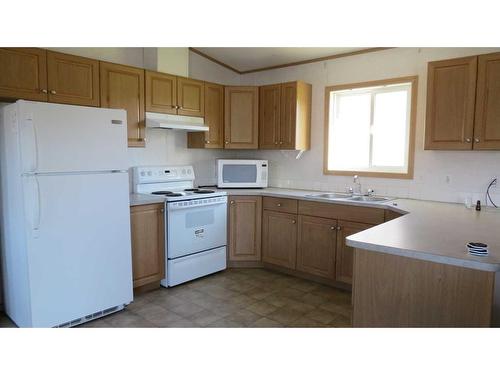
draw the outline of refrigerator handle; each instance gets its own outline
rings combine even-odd
[[[38,237],[38,232],[40,227],[41,219],[41,206],[40,189],[40,185],[38,179],[38,178],[35,174],[34,179],[36,188],[35,197],[33,226],[33,230],[35,237]]]
[[[39,156],[38,143],[36,127],[34,123],[32,118],[28,118],[25,120],[31,131],[31,138],[34,155],[34,161],[33,159],[32,170],[29,172],[36,172],[38,169],[38,162]]]

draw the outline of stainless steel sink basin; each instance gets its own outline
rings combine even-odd
[[[354,196],[346,199],[348,200],[355,201],[374,202],[379,202],[388,201],[392,199],[392,198],[385,197],[367,196]]]
[[[329,199],[344,199],[352,197],[352,194],[348,193],[323,193],[321,194],[314,194],[308,195],[311,197]]]

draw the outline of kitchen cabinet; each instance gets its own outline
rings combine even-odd
[[[425,149],[442,150],[468,150],[472,149],[476,87],[477,56],[431,62],[428,65],[427,101],[425,143]]]
[[[190,116],[203,117],[205,105],[204,98],[204,82],[192,79],[181,77],[177,77],[177,101],[178,105],[177,114]]]
[[[258,196],[229,196],[229,212],[228,216],[229,230],[228,229],[229,237],[228,241],[229,247],[229,261],[261,261],[261,230],[262,208],[262,198]]]
[[[100,83],[101,107],[123,109],[127,110],[128,142],[129,147],[145,147],[145,134],[144,109],[145,105],[144,94],[144,70],[128,66],[104,62],[100,62]]]
[[[385,209],[385,216],[384,221],[388,221],[393,220],[400,217],[404,215],[404,214],[390,210]]]
[[[258,87],[244,86],[226,86],[224,95],[225,99],[225,120],[224,133],[225,143],[224,147],[230,149],[258,149],[258,100],[259,96]]]
[[[276,85],[260,86],[260,109],[259,132],[259,148],[269,149],[306,150],[310,149],[311,105],[311,97],[312,85],[299,81],[295,81]]]
[[[476,102],[474,133],[474,144],[473,148],[476,150],[500,150],[500,53],[481,55],[478,58],[478,68]]]
[[[316,217],[303,215],[299,215],[298,224],[297,263],[297,270],[314,275],[326,278],[333,280],[335,276],[336,248],[337,244],[337,221],[335,220]]]
[[[165,236],[164,215],[164,203],[159,204],[153,204],[134,206],[131,207],[131,224],[132,258],[133,282],[134,288],[156,282],[158,282],[165,277],[165,251],[164,240]]]
[[[370,228],[372,225],[368,224],[352,222],[341,220],[339,220],[337,230],[336,265],[335,279],[340,282],[352,284],[353,272],[354,249],[346,244],[346,237],[350,236],[357,233]]]
[[[152,112],[170,114],[177,114],[177,77],[169,74],[145,70],[145,98],[146,102],[145,107],[147,112]]]
[[[99,61],[95,60],[51,51],[47,51],[48,102],[89,106],[99,106]]]
[[[219,149],[224,148],[224,87],[220,85],[205,82],[205,111],[204,122],[209,128],[209,132],[188,132],[188,148],[196,148]]]
[[[260,110],[259,119],[259,149],[274,149],[279,148],[280,120],[281,109],[280,105],[281,93],[281,85],[279,84],[273,85],[261,86],[259,89],[259,112]]]
[[[263,262],[272,264],[294,270],[296,267],[297,225],[297,215],[286,213],[273,211],[264,209],[262,220],[262,258]]]
[[[33,100],[38,101],[48,101],[47,73],[47,53],[44,49],[30,48],[0,48],[0,98]]]

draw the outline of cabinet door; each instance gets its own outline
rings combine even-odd
[[[289,83],[285,83],[281,85],[281,115],[280,138],[279,143],[281,149],[295,149],[295,144],[297,112],[297,82],[291,82]]]
[[[225,148],[236,149],[258,149],[258,87],[246,87],[225,87]]]
[[[261,261],[261,229],[262,207],[262,198],[257,196],[230,196],[229,215],[229,261]]]
[[[269,263],[295,270],[296,266],[297,227],[297,215],[289,214],[266,210],[263,210],[262,229],[263,240],[262,247],[263,253],[262,257],[263,261]]]
[[[475,123],[474,130],[474,149],[500,150],[500,53],[482,55],[478,57],[478,70]]]
[[[204,117],[204,82],[196,80],[181,77],[177,77],[177,101],[179,106],[177,112],[180,116],[181,115]]]
[[[336,280],[345,283],[352,284],[353,270],[353,248],[346,245],[346,237],[370,228],[372,225],[339,220],[337,239],[336,260]]]
[[[280,114],[281,110],[280,104],[281,90],[281,84],[264,86],[259,88],[259,109],[260,113],[259,118],[259,148],[264,149],[279,149]]]
[[[50,51],[47,51],[47,64],[49,97],[49,101],[56,103],[81,105],[88,106],[99,106],[99,61]]]
[[[46,51],[41,49],[33,48],[0,48],[0,98],[4,98],[23,99],[41,101],[48,101],[47,78]]]
[[[297,249],[297,270],[334,280],[335,273],[337,226],[337,221],[335,220],[309,216],[299,215],[299,223]]]
[[[428,78],[425,141],[425,149],[444,150],[468,150],[472,149],[476,86],[477,56],[432,62],[428,66]]]
[[[145,87],[146,111],[153,112],[171,114],[177,114],[177,77],[172,75],[151,71],[145,71]]]
[[[128,141],[129,147],[145,147],[145,141],[144,104],[144,70],[132,67],[109,63],[104,62],[100,62],[101,107],[110,108],[123,109],[127,110]]]
[[[154,282],[159,281],[165,277],[165,257],[164,234],[164,204],[155,204],[151,205],[131,206],[131,229],[132,251],[133,286],[137,287]]]

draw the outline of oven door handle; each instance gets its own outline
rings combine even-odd
[[[167,210],[170,211],[175,211],[179,210],[196,208],[209,207],[217,206],[222,205],[227,205],[227,197],[225,200],[212,202],[207,202],[200,204],[191,204],[183,205],[183,203],[188,202],[194,202],[195,200],[191,201],[171,202],[167,202]]]

